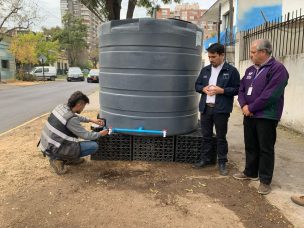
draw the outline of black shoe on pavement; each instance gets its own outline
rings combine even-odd
[[[219,171],[220,175],[225,176],[229,175],[228,174],[228,172],[226,168],[226,164],[224,163],[219,163]]]
[[[203,161],[199,161],[199,162],[194,164],[192,167],[195,168],[204,168],[204,167],[213,165],[216,163],[209,162],[202,160]]]

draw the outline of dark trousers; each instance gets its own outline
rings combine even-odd
[[[219,163],[223,163],[227,162],[228,144],[226,139],[228,120],[230,116],[230,113],[214,113],[214,109],[210,107],[206,106],[206,107],[203,113],[201,113],[201,122],[202,138],[203,142],[200,160],[208,162],[213,162],[213,158],[216,157],[216,153],[217,153]],[[215,126],[216,134],[217,147],[216,151],[213,148],[212,138],[213,134],[213,126]]]
[[[244,174],[250,177],[259,177],[261,183],[267,184],[271,184],[273,174],[274,166],[274,147],[276,140],[276,129],[278,121],[274,120],[245,117],[243,122],[244,126],[244,139],[245,143],[246,163]]]

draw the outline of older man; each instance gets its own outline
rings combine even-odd
[[[245,75],[242,79],[238,96],[238,100],[244,115],[244,137],[245,143],[246,163],[244,171],[233,175],[234,178],[242,180],[255,180],[260,179],[260,185],[257,192],[264,195],[271,191],[270,185],[272,180],[274,167],[274,147],[276,140],[276,130],[278,122],[281,118],[284,102],[284,91],[288,81],[289,76],[285,67],[271,56],[272,52],[272,46],[269,40],[263,39],[254,41],[251,45],[250,52],[251,59],[254,64],[246,70]]]

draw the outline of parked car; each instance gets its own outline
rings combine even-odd
[[[55,67],[51,66],[37,66],[29,73],[37,78],[37,80],[48,80],[55,81],[55,79],[57,76],[57,71]]]
[[[84,74],[88,74],[90,70],[90,69],[85,68],[83,69],[82,70],[83,75]]]
[[[97,82],[98,84],[99,80],[99,69],[91,69],[88,75],[87,80],[88,83],[95,82]]]
[[[67,81],[69,82],[74,80],[83,81],[84,81],[84,77],[82,72],[80,68],[78,67],[70,67],[67,74]]]

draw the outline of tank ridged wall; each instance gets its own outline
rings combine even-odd
[[[199,98],[194,89],[195,81],[201,68],[201,58],[202,32],[196,25],[182,21],[174,20],[159,20],[147,18],[113,21],[103,24],[100,31],[100,93],[101,117],[106,118],[108,126],[119,128],[136,128],[143,127],[150,130],[168,130],[168,135],[176,135],[188,133],[196,129],[197,124],[198,102]]]

